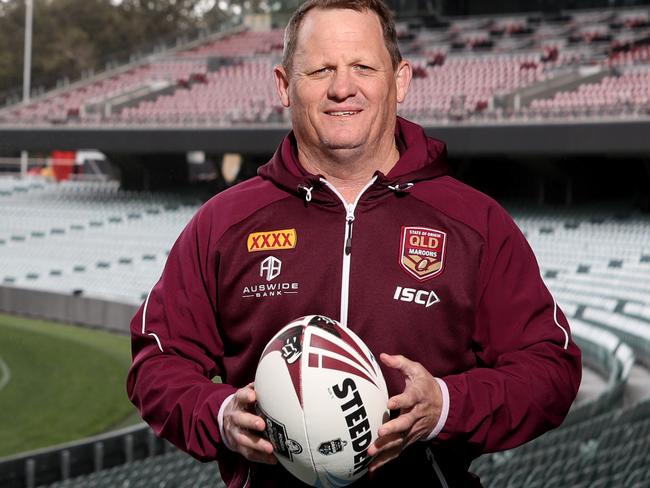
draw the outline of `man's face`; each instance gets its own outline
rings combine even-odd
[[[275,69],[276,82],[283,105],[291,108],[293,129],[300,143],[326,152],[367,150],[393,138],[397,102],[403,101],[411,75],[410,66],[404,61],[394,70],[384,40],[379,18],[371,11],[359,12],[347,9],[313,9],[306,14],[299,29],[291,74],[279,67]]]

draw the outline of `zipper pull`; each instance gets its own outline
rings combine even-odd
[[[348,232],[348,236],[346,240],[345,247],[345,252],[346,256],[351,254],[352,236],[352,225],[353,219],[349,219],[347,220]]]
[[[350,256],[351,252],[352,238],[352,233],[354,217],[353,210],[349,208],[347,210],[346,223],[347,221],[347,236],[345,244],[345,254]]]

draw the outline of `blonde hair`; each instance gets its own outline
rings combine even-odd
[[[308,12],[313,9],[323,9],[327,10],[338,9],[350,9],[358,12],[373,11],[378,17],[382,28],[385,45],[389,53],[394,71],[402,60],[397,40],[397,35],[392,14],[386,5],[382,0],[307,0],[294,12],[285,29],[284,38],[284,46],[282,64],[287,74],[291,73],[294,52],[296,48],[298,32],[303,19]]]

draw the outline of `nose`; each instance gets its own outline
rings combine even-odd
[[[328,96],[331,100],[340,101],[346,100],[348,98],[355,96],[357,91],[357,86],[350,70],[344,69],[337,69],[332,76],[328,91]]]

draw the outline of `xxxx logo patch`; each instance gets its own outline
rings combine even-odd
[[[425,281],[438,275],[443,271],[447,234],[442,231],[434,229],[422,227],[405,227],[401,230],[400,263],[401,267],[410,275],[421,281]]]
[[[247,246],[248,252],[275,250],[283,250],[295,248],[297,240],[297,234],[295,229],[286,229],[263,232],[257,232],[249,234],[247,241]]]

